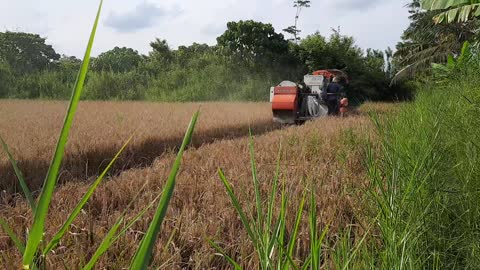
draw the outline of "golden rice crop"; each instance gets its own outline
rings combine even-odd
[[[248,125],[257,127],[258,133],[254,132],[255,152],[261,184],[261,191],[267,194],[270,189],[278,152],[281,143],[281,178],[286,181],[290,200],[289,211],[297,209],[303,192],[307,186],[313,185],[317,198],[318,222],[321,228],[330,225],[328,241],[333,244],[341,228],[352,226],[356,235],[361,235],[367,226],[360,203],[366,177],[363,164],[363,146],[366,139],[372,134],[370,120],[362,110],[357,115],[345,118],[326,118],[301,125],[273,131],[268,104],[211,103],[202,105],[200,122],[194,136],[196,141],[204,144],[186,151],[173,198],[158,242],[153,265],[162,269],[215,269],[228,268],[226,261],[215,254],[215,250],[208,244],[208,239],[212,239],[223,247],[226,252],[243,264],[246,269],[257,269],[258,262],[241,223],[217,174],[217,168],[221,167],[231,182],[247,213],[254,213],[253,194],[247,137],[229,138],[248,134]],[[112,177],[99,188],[72,227],[70,232],[55,250],[48,263],[52,269],[74,269],[90,256],[116,218],[127,206],[144,184],[149,183],[137,202],[128,209],[132,217],[152,201],[162,189],[175,155],[168,151],[161,154],[147,167],[130,169]],[[188,122],[188,118],[199,105],[190,104],[107,103],[111,106],[104,109],[97,105],[106,103],[91,102],[82,105],[68,150],[71,156],[103,144],[110,144],[113,148],[137,128],[136,145],[150,136],[160,139],[167,134],[180,137]],[[129,261],[153,214],[149,213],[121,238],[100,261],[97,268],[120,269],[128,266]],[[84,181],[69,181],[58,188],[53,199],[47,223],[47,234],[53,234],[88,187]],[[23,198],[6,193],[2,198],[0,214],[6,218],[19,235],[26,235],[24,230],[31,221],[28,214],[29,207]],[[12,244],[5,235],[0,234],[0,266],[18,268],[20,258],[16,255]],[[294,259],[304,259],[309,250],[307,215],[303,218]],[[105,136],[101,136],[103,127],[90,123],[101,117],[110,121]],[[203,134],[210,133],[212,129],[219,133],[215,140],[201,139]],[[37,107],[37,115],[43,114],[43,123],[50,122],[48,114]],[[123,116],[123,120],[117,120],[111,115],[103,115],[101,113],[117,113]],[[48,102],[51,107],[60,107],[58,115],[62,110],[62,103]],[[15,141],[26,140],[14,136],[9,132],[7,139]],[[22,153],[15,142],[9,142],[16,153]],[[229,134],[230,127],[241,127],[238,133]],[[36,154],[45,154],[29,148],[30,159]],[[170,126],[171,118],[184,126]],[[27,136],[48,139],[45,135],[36,134]],[[290,225],[293,221],[293,214],[286,218]],[[32,112],[26,101],[24,110]],[[2,111],[1,124],[7,121]],[[36,132],[50,132],[38,128]],[[383,104],[379,110],[390,106]],[[228,138],[221,139],[220,132]],[[374,104],[367,111],[376,109]],[[258,128],[263,121],[264,128]],[[163,129],[154,126],[162,125]]]
[[[81,102],[71,133],[60,179],[61,183],[76,178],[84,179],[98,174],[128,138],[135,133],[134,139],[111,173],[115,173],[128,168],[146,166],[150,165],[152,161],[166,151],[179,146],[186,128],[178,123],[187,123],[194,112],[200,108],[202,113],[195,134],[193,145],[197,146],[223,138],[232,138],[246,135],[250,126],[256,133],[264,133],[277,127],[272,123],[269,103],[228,103],[224,102],[206,103],[184,103],[180,104],[137,102],[88,102]],[[0,100],[0,133],[7,143],[23,171],[31,189],[35,190],[40,187],[49,164],[63,120],[67,102],[51,101],[34,101]],[[0,155],[0,190],[6,190],[10,193],[19,190],[11,165],[5,155]]]

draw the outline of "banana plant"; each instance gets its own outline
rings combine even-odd
[[[442,11],[434,18],[437,23],[444,23],[442,22],[451,23],[456,21],[459,22],[465,22],[475,17],[480,17],[480,0],[422,0],[421,2],[422,8],[426,10],[433,11],[437,10]]]
[[[448,59],[446,64],[440,64],[432,63],[432,70],[437,82],[443,82],[452,76],[454,76],[468,65],[472,63],[472,59],[475,59],[471,49],[471,46],[469,42],[465,42],[462,48],[461,53],[456,59],[453,55],[449,55]]]

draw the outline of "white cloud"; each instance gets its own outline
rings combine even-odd
[[[165,8],[159,7],[156,4],[145,1],[137,5],[134,10],[124,13],[119,13],[112,11],[107,17],[105,21],[105,26],[110,27],[114,29],[119,32],[133,32],[138,31],[154,26],[158,23],[160,18],[170,17],[179,14],[181,10],[166,10]]]
[[[251,19],[272,23],[278,32],[292,24],[295,10],[292,6],[293,0],[201,0],[111,0],[105,2],[100,25],[94,47],[94,55],[118,46],[128,46],[146,54],[150,49],[148,44],[156,37],[166,39],[172,47],[194,43],[192,42],[215,44],[217,36],[225,30],[227,21],[246,20]],[[341,27],[342,33],[354,36],[360,46],[364,48],[371,47],[384,50],[388,45],[392,47],[399,41],[401,33],[408,26],[408,13],[404,6],[409,0],[351,0],[325,1],[313,0],[310,8],[304,10],[299,21],[299,28],[303,30],[302,36],[313,33],[318,30],[324,35],[328,35],[331,28]],[[39,2],[35,0],[12,1],[8,0],[0,0],[0,31],[7,29],[12,30],[36,32],[48,37],[48,41],[60,53],[79,56],[83,54],[99,0],[70,1],[52,0]]]

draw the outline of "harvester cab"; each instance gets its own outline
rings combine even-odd
[[[301,124],[308,120],[326,116],[328,115],[328,109],[325,98],[327,95],[326,91],[333,78],[337,76],[346,79],[347,77],[343,71],[337,70],[319,70],[304,76],[303,82],[299,84],[289,81],[284,81],[277,86],[270,88],[270,101],[272,105],[273,118],[275,122],[282,124]],[[341,111],[345,111],[344,107]]]

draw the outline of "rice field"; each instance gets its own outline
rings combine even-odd
[[[122,211],[128,207],[127,217],[131,218],[155,199],[161,192],[175,156],[174,148],[178,147],[191,114],[200,107],[201,115],[193,140],[194,145],[185,152],[175,191],[158,241],[152,267],[163,269],[229,269],[227,262],[207,241],[212,239],[248,270],[260,267],[251,244],[217,174],[217,168],[223,168],[244,208],[252,210],[254,191],[251,180],[248,146],[248,128],[252,126],[261,192],[266,195],[271,190],[277,157],[280,150],[280,179],[285,182],[290,201],[289,210],[298,209],[302,195],[307,188],[313,189],[316,199],[317,219],[320,229],[329,227],[323,264],[328,265],[334,261],[335,244],[345,228],[349,228],[354,236],[362,236],[368,226],[362,203],[362,190],[367,181],[364,165],[364,145],[369,136],[374,136],[367,111],[387,112],[394,105],[384,104],[369,104],[347,118],[325,118],[298,126],[280,128],[272,123],[268,104],[252,103],[159,104],[136,102],[84,102],[79,108],[69,145],[61,183],[54,194],[46,225],[46,236],[52,236],[63,223],[77,202],[87,189],[98,168],[91,172],[91,167],[102,166],[102,160],[108,161],[131,134],[135,134],[133,143],[123,156],[115,174],[100,186],[48,260],[49,269],[75,269],[86,262]],[[45,167],[28,166],[41,159],[46,166],[58,132],[66,104],[61,102],[0,101],[0,130],[12,149],[26,175],[30,185],[38,186]],[[101,258],[95,269],[120,269],[127,268],[135,250],[152,217],[153,211],[140,220]],[[10,190],[1,194],[0,215],[6,219],[18,235],[24,235],[32,221],[29,208],[24,198],[15,194]],[[6,235],[0,233],[1,269],[18,269],[21,265],[21,258]],[[308,254],[308,216],[301,218],[297,247],[294,252],[294,260],[303,261]],[[13,174],[4,155],[0,155],[2,159],[2,186],[8,188]],[[294,213],[286,217],[287,224],[294,224]],[[128,205],[145,185],[135,204]]]
[[[272,123],[269,103],[184,103],[180,104],[133,102],[82,102],[73,125],[61,175],[60,182],[70,181],[74,179],[85,179],[98,175],[130,136],[135,135],[126,152],[111,171],[112,175],[129,168],[136,168],[150,165],[154,159],[179,146],[191,116],[199,108],[202,114],[196,129],[196,135],[192,143],[197,146],[220,139],[246,136],[250,127],[257,135],[279,128]],[[0,100],[0,134],[6,141],[33,190],[38,189],[42,183],[55,147],[59,132],[62,126],[67,102],[50,101]],[[0,190],[5,190],[10,193],[19,191],[16,178],[6,156],[0,154]]]

